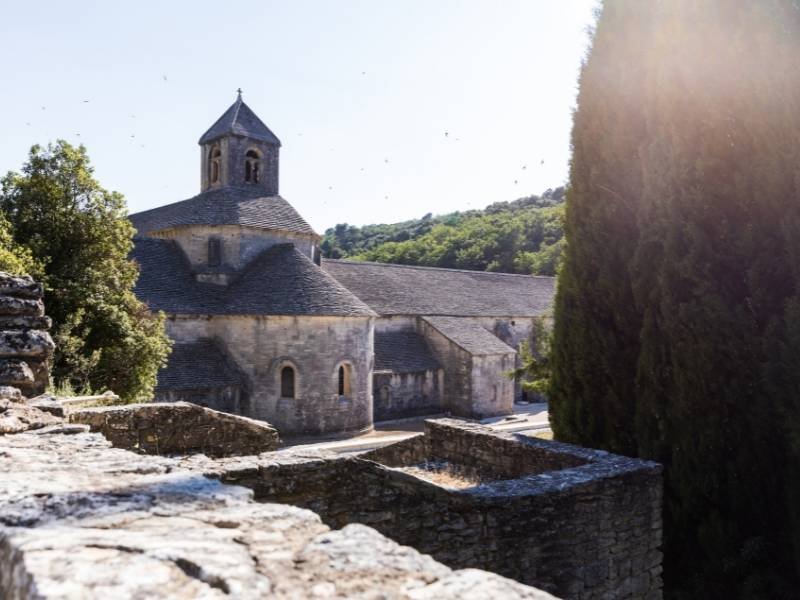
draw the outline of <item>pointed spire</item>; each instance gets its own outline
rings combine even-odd
[[[237,99],[217,121],[204,134],[199,141],[201,145],[227,135],[237,135],[247,137],[280,146],[280,142],[274,134],[242,100],[242,91],[240,87],[237,91]]]

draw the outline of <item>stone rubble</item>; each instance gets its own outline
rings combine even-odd
[[[48,330],[51,324],[50,319],[44,316],[43,291],[41,284],[34,282],[30,277],[16,277],[0,271],[0,386],[12,386],[18,388],[23,396],[35,396],[44,392],[48,382],[48,363],[53,353],[55,346]],[[1,391],[0,397],[10,398]]]

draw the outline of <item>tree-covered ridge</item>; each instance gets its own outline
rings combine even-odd
[[[392,224],[367,225],[363,227],[341,224],[326,231],[322,245],[323,255],[329,258],[345,258],[378,262],[462,269],[544,275],[554,275],[563,249],[564,187],[546,190],[541,196],[533,195],[509,202],[496,202],[481,210],[473,210],[436,216],[427,213],[423,218]]]

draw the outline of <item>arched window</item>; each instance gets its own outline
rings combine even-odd
[[[209,156],[208,175],[210,184],[217,183],[220,178],[221,156],[221,151],[219,147],[215,146],[210,151]]]
[[[249,150],[246,152],[245,167],[245,181],[249,183],[258,183],[260,179],[260,154],[255,150]]]
[[[338,396],[351,396],[351,369],[349,365],[343,364],[338,368]]]
[[[295,398],[295,371],[293,367],[289,366],[284,366],[281,371],[281,398]]]

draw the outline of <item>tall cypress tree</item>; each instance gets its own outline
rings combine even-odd
[[[664,4],[607,0],[598,24],[594,47],[583,73],[573,139],[572,187],[567,206],[574,227],[567,227],[568,252],[556,306],[555,383],[551,392],[557,437],[659,460],[665,465],[665,575],[670,595],[692,597],[791,597],[797,577],[800,354],[800,9],[793,0],[673,0]],[[586,116],[604,106],[589,75],[631,60],[637,63],[641,86],[627,116],[642,136],[627,138],[629,163],[608,164],[585,152],[587,147],[602,147],[616,133],[585,127]],[[595,229],[610,228],[585,208],[599,202],[619,206],[631,228],[624,244],[625,264],[613,263],[631,303],[612,306],[619,298],[587,276],[586,256],[606,260],[608,249],[597,246]],[[594,373],[583,366],[596,340],[611,337],[630,352],[593,358]],[[563,417],[596,410],[595,420],[614,424],[599,435],[592,423]],[[611,198],[597,182],[632,181],[626,192]],[[630,395],[622,409],[607,398],[624,384]],[[647,38],[626,37],[621,31],[648,23]],[[604,316],[610,312],[627,324],[624,330]],[[608,384],[609,373],[623,383]],[[631,446],[620,447],[619,439],[631,440]]]
[[[652,11],[643,3],[606,2],[597,24],[592,47],[581,73],[578,108],[574,116],[570,188],[567,193],[565,233],[568,241],[556,296],[550,419],[559,439],[633,455],[636,451],[633,423],[635,392],[635,372],[641,316],[635,309],[629,274],[637,242],[637,207],[642,183],[637,154],[645,138],[645,118],[641,109],[645,90],[645,70],[638,50],[645,47],[652,28]]]

